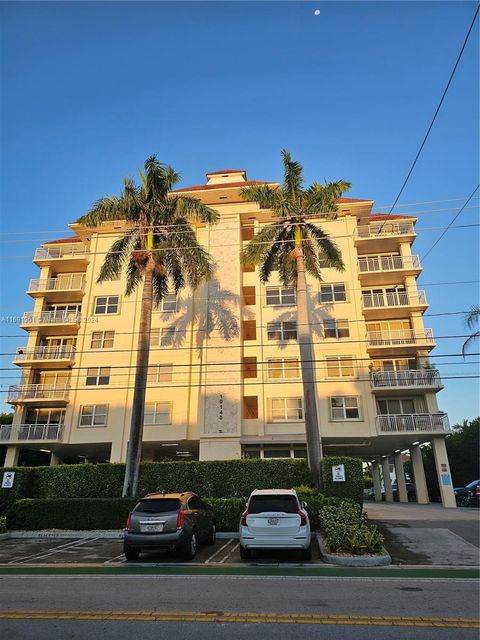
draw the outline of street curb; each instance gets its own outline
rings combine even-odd
[[[390,556],[384,547],[382,547],[382,554],[374,555],[365,555],[359,556],[334,554],[327,551],[326,545],[320,533],[316,533],[316,536],[322,558],[328,563],[341,566],[358,567],[367,567],[386,566],[391,564],[392,560]]]
[[[72,539],[70,538],[83,539],[93,538],[100,539],[123,539],[123,530],[88,530],[84,531],[68,530],[43,530],[41,531],[12,531],[0,534],[0,540],[11,539]],[[218,540],[239,539],[239,532],[217,532],[216,536]]]

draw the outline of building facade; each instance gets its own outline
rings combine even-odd
[[[153,315],[149,373],[145,410],[143,460],[305,457],[306,449],[294,289],[284,287],[274,278],[264,285],[255,267],[241,264],[239,252],[261,226],[271,220],[271,213],[241,199],[240,189],[250,183],[242,170],[207,173],[207,184],[177,190],[200,199],[220,212],[219,225],[197,227],[197,236],[216,262],[215,277],[197,290],[168,295]],[[318,222],[339,247],[346,270],[342,272],[324,266],[322,282],[308,280],[318,409],[324,455],[354,455],[371,464],[377,490],[382,468],[387,499],[391,498],[389,458],[395,459],[399,497],[403,500],[401,451],[410,449],[419,502],[428,501],[419,444],[433,442],[444,504],[454,506],[444,439],[449,430],[448,416],[438,409],[436,394],[443,388],[439,374],[428,358],[435,344],[431,329],[425,328],[422,316],[428,306],[425,292],[417,290],[416,280],[422,269],[418,257],[412,253],[416,219],[408,216],[372,215],[373,201],[341,197],[335,221],[319,217]],[[33,310],[25,313],[20,326],[29,334],[26,346],[18,347],[14,362],[22,371],[21,383],[10,388],[7,399],[15,408],[13,425],[0,427],[0,443],[7,448],[5,466],[16,465],[23,449],[50,451],[51,463],[79,460],[120,462],[126,457],[133,394],[141,292],[125,297],[125,279],[96,283],[105,254],[124,229],[123,221],[96,229],[70,224],[75,236],[46,243],[35,251],[34,262],[40,269],[39,278],[31,281],[27,292],[34,300]]]

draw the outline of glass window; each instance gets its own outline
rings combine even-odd
[[[255,514],[271,512],[278,512],[294,514],[298,512],[298,503],[296,497],[290,494],[279,494],[277,495],[255,495],[250,499],[248,509],[250,513]]]
[[[320,302],[346,302],[346,289],[344,283],[336,283],[334,284],[322,284],[320,288]]]
[[[246,458],[260,458],[261,456],[261,446],[259,445],[244,445],[243,448],[243,457]]]
[[[276,358],[272,359],[269,359],[267,365],[268,377],[272,379],[282,379],[287,378],[292,379],[296,379],[300,377],[299,361],[298,358]]]
[[[349,325],[348,320],[344,319],[339,320],[333,319],[328,319],[323,321],[324,329],[324,337],[327,338],[340,339],[349,337]]]
[[[266,292],[266,304],[269,305],[283,305],[281,306],[294,305],[296,302],[295,288],[271,287],[267,287]]]
[[[86,382],[84,383],[88,386],[108,385],[110,377],[110,367],[103,367],[101,368],[88,368],[87,371]]]
[[[332,420],[358,420],[360,416],[358,400],[357,396],[344,396],[340,397],[331,397],[330,400]]]
[[[176,294],[166,294],[162,300],[161,308],[162,312],[176,312],[177,308],[177,301]]]
[[[326,358],[326,363],[327,377],[353,377],[354,375],[353,356],[333,356]]]
[[[103,405],[85,405],[80,408],[80,426],[104,426],[106,425],[108,405],[101,404]]]
[[[114,342],[114,331],[97,331],[93,332],[92,331],[90,349],[102,349],[113,348]]]
[[[274,446],[270,447],[265,445],[263,450],[264,458],[268,459],[283,458],[291,458],[290,449],[290,445],[284,446]]]
[[[119,309],[119,296],[99,296],[95,298],[94,314],[98,315],[107,314],[117,314]]]
[[[159,364],[155,365],[149,365],[148,383],[152,383],[171,382],[173,378],[173,364]]]
[[[303,403],[302,398],[271,398],[271,418],[272,422],[278,422],[299,421],[303,420]]]
[[[139,502],[134,509],[135,512],[140,513],[147,513],[158,514],[179,511],[181,504],[180,500],[171,498],[163,498],[159,499],[146,499]]]
[[[174,342],[175,338],[175,334],[176,332],[175,327],[162,328],[161,333],[160,342],[160,346],[172,346]]]
[[[168,402],[145,403],[144,422],[145,425],[166,425],[171,424],[172,403]]]
[[[277,322],[275,323],[267,323],[267,339],[271,341],[274,340],[279,340],[283,341],[290,340],[297,340],[297,331],[296,322]]]

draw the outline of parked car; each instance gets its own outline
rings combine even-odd
[[[480,480],[474,480],[465,487],[459,488],[454,488],[455,498],[456,498],[457,506],[462,507],[479,507],[480,503]]]
[[[416,496],[415,487],[414,483],[410,482],[406,482],[407,495],[409,501],[416,501]],[[392,490],[394,501],[399,501],[398,492],[398,486],[396,482],[392,482]],[[366,495],[366,499],[373,500],[375,499],[375,493],[373,487],[367,491]],[[385,492],[382,487],[382,500],[385,500]]]
[[[311,531],[309,518],[305,509],[306,505],[300,502],[295,490],[275,489],[254,490],[251,494],[240,521],[240,557],[247,560],[251,555],[251,551],[257,549],[295,549],[299,551],[303,559],[309,559],[311,555]]]
[[[179,553],[186,559],[194,559],[199,542],[214,544],[216,535],[214,516],[211,508],[202,501],[199,496],[191,492],[181,493],[155,493],[149,494],[140,500],[128,517],[124,529],[124,553],[127,560],[137,560],[141,552],[152,552],[160,550],[167,550]]]

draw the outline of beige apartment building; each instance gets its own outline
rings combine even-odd
[[[215,278],[196,290],[168,296],[153,314],[150,365],[146,399],[143,454],[144,460],[305,457],[306,451],[294,289],[284,288],[275,278],[263,285],[254,266],[240,265],[240,249],[271,216],[268,211],[241,200],[240,189],[250,183],[242,169],[207,174],[207,184],[177,190],[197,197],[220,212],[219,225],[197,227],[198,237],[217,263]],[[428,307],[425,292],[416,288],[421,265],[413,251],[416,218],[404,215],[371,215],[373,201],[341,197],[336,220],[317,219],[341,250],[345,271],[323,268],[323,282],[309,281],[311,320],[318,407],[324,455],[352,455],[372,464],[377,499],[381,499],[382,481],[387,501],[392,499],[388,458],[394,459],[400,500],[407,500],[401,451],[410,450],[418,502],[429,502],[419,444],[433,442],[443,503],[455,507],[444,438],[450,429],[447,415],[438,409],[436,394],[443,388],[438,371],[430,364],[429,355],[435,344],[431,329],[424,327],[422,315]],[[51,463],[78,461],[125,461],[130,423],[140,308],[140,291],[126,298],[124,280],[96,283],[105,254],[124,228],[122,221],[94,230],[70,223],[74,236],[45,243],[35,251],[33,262],[40,268],[39,278],[30,281],[27,292],[33,300],[33,310],[25,312],[20,326],[29,334],[26,345],[18,347],[14,362],[22,371],[21,384],[10,387],[6,401],[16,407],[13,425],[0,427],[0,444],[6,447],[5,466],[16,465],[23,449],[49,451]]]

